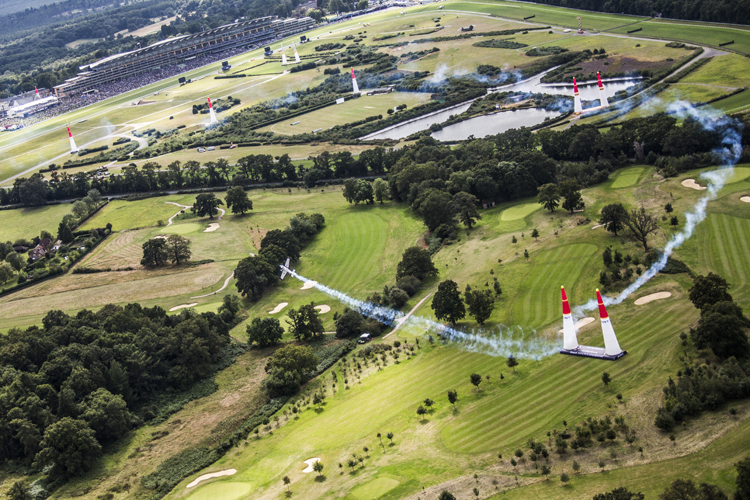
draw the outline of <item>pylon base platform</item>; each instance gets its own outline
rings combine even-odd
[[[587,357],[606,360],[614,361],[624,356],[628,351],[622,351],[615,355],[608,355],[603,347],[580,346],[575,349],[561,349],[559,353],[563,354],[577,356]]]

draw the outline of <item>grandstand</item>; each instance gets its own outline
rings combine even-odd
[[[29,116],[58,104],[58,98],[54,96],[49,96],[42,99],[32,101],[8,108],[6,111],[8,117],[18,117]]]
[[[54,87],[55,96],[60,97],[76,95],[103,85],[156,69],[188,62],[197,57],[234,49],[256,47],[269,42],[278,37],[283,37],[309,29],[313,26],[314,21],[308,17],[297,19],[277,20],[274,15],[247,21],[243,20],[194,34],[183,35],[156,42],[146,47],[110,56],[90,64],[79,67],[80,71],[77,76],[66,80],[63,84]]]

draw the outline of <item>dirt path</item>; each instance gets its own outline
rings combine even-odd
[[[409,313],[405,316],[396,320],[397,326],[389,333],[383,337],[384,339],[388,337],[398,330],[408,319],[411,315],[415,313],[418,308],[433,294],[430,293],[416,304]]]
[[[223,286],[219,289],[213,292],[206,294],[198,296],[191,297],[192,299],[197,298],[201,298],[216,294],[226,289],[230,281],[234,276],[234,272],[232,272],[226,279],[224,282]]]

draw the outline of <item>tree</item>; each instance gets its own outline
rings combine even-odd
[[[631,236],[637,241],[643,244],[645,252],[648,252],[648,238],[650,234],[655,232],[658,228],[658,223],[656,219],[645,211],[645,209],[642,205],[640,208],[631,210],[623,222],[627,228],[632,232]]]
[[[427,412],[423,406],[421,405],[417,408],[416,413],[419,414],[417,415],[421,417],[427,413]]]
[[[565,485],[568,481],[569,483],[570,477],[566,474],[568,473],[562,473],[560,477],[561,482]]]
[[[57,238],[64,243],[67,244],[73,241],[74,236],[70,227],[65,221],[61,221],[58,227]]]
[[[673,208],[671,204],[672,203],[667,203],[664,208],[666,212],[667,213],[669,214],[673,212]]]
[[[41,445],[41,451],[35,456],[35,467],[42,468],[46,466],[52,466],[55,473],[65,476],[76,476],[88,470],[93,464],[101,451],[101,447],[97,441],[94,432],[85,421],[65,417],[47,427]]]
[[[477,389],[482,381],[482,376],[478,374],[475,373],[470,375],[470,381]]]
[[[569,181],[562,181],[559,186],[561,196],[565,199],[562,204],[562,207],[571,213],[582,205],[582,198],[580,190],[581,188],[577,181]]]
[[[390,196],[388,183],[383,179],[379,178],[374,181],[373,185],[374,195],[376,200],[382,204],[384,200],[389,200]]]
[[[443,490],[440,495],[438,499],[439,500],[456,500],[455,496],[449,492],[445,490]]]
[[[248,198],[247,194],[241,186],[236,186],[228,189],[225,199],[227,208],[231,209],[233,214],[239,214],[244,215],[245,212],[253,209],[253,202]]]
[[[506,364],[510,369],[511,367],[515,373],[515,367],[519,364],[516,358],[512,356],[509,356],[506,362]]]
[[[479,201],[474,195],[461,191],[453,196],[452,204],[453,206],[453,211],[457,216],[459,221],[469,229],[477,222],[475,221],[483,219],[479,213],[478,214],[477,207]]]
[[[607,268],[613,264],[612,252],[610,247],[606,247],[602,255],[603,263]]]
[[[727,500],[727,496],[717,486],[703,483],[696,487],[692,480],[688,479],[675,479],[663,493],[659,495],[659,500]]]
[[[11,487],[8,491],[8,496],[9,500],[33,500],[32,494],[28,491],[27,486],[24,481],[16,481]]]
[[[277,368],[287,372],[292,372],[302,374],[314,371],[318,364],[317,358],[310,347],[304,346],[287,345],[275,351],[266,364],[265,370],[267,373]]]
[[[560,197],[558,186],[552,182],[538,187],[538,202],[546,209],[552,213],[559,205]]]
[[[465,300],[470,315],[474,317],[477,322],[481,325],[490,317],[494,308],[494,300],[492,292],[489,290],[470,290],[465,292]]]
[[[313,337],[322,334],[324,330],[322,322],[319,317],[319,313],[315,308],[314,303],[299,307],[299,310],[292,309],[288,314],[289,318],[287,322],[290,326],[290,332],[294,335],[296,340],[307,340]]]
[[[288,476],[284,476],[283,478],[283,482],[284,484],[287,488],[287,493],[291,493],[289,487],[289,486],[291,482],[290,478]]]
[[[343,338],[360,334],[362,325],[364,321],[363,317],[359,312],[347,308],[343,314],[339,315],[335,322],[336,326],[336,338]]]
[[[14,251],[11,251],[6,255],[5,260],[11,267],[15,272],[20,272],[24,265],[22,259],[19,254]]]
[[[580,463],[574,460],[572,464],[572,466],[573,470],[577,473],[580,471],[581,467]]]
[[[607,388],[608,388],[608,384],[611,382],[611,378],[609,374],[606,372],[604,372],[601,377],[602,381]]]
[[[711,305],[721,302],[732,302],[733,300],[731,296],[728,292],[729,285],[725,279],[718,275],[710,272],[707,276],[700,275],[694,278],[694,283],[689,292],[689,298],[696,308],[702,310]]]
[[[434,188],[425,190],[412,205],[412,207],[418,207],[418,211],[424,220],[424,223],[430,231],[433,231],[443,224],[454,224],[455,213],[451,195],[448,193]]]
[[[676,216],[672,216],[670,219],[670,225],[675,227],[679,225],[679,218]]]
[[[734,483],[738,486],[734,496],[734,500],[750,500],[750,454],[743,459],[737,463],[735,465],[737,472],[737,476]]]
[[[424,401],[424,405],[429,409],[431,409],[434,404],[434,401],[429,398],[426,398]]]
[[[322,475],[322,472],[324,468],[324,466],[321,461],[316,461],[313,466],[313,470],[320,476]]]
[[[531,236],[536,239],[539,237],[539,232],[536,228],[532,230]]]
[[[259,347],[265,347],[277,344],[281,341],[284,331],[280,324],[279,320],[275,318],[260,318],[256,317],[246,328],[248,344],[257,343]]]
[[[191,243],[189,239],[177,234],[171,234],[166,241],[166,250],[168,258],[172,263],[178,265],[183,261],[189,260],[191,256],[190,243]]]
[[[391,444],[393,443],[394,433],[392,432],[388,432],[386,436],[391,442]]]
[[[528,249],[524,249],[524,257],[527,261],[529,258],[529,254]]]
[[[611,491],[605,493],[601,493],[594,495],[593,500],[644,500],[645,496],[641,493],[635,493],[631,492],[626,488],[622,487],[618,487]]]
[[[141,262],[141,265],[145,267],[156,267],[165,264],[168,259],[167,244],[165,239],[161,238],[153,238],[148,240],[142,245],[143,255]]]
[[[458,399],[457,392],[456,390],[449,390],[447,394],[448,396],[449,403],[453,405],[455,411],[455,403],[456,403]]]
[[[0,262],[0,283],[4,283],[12,279],[15,274],[12,267],[6,262]]]
[[[234,272],[234,277],[236,280],[236,286],[239,293],[253,301],[257,301],[262,297],[264,289],[275,284],[278,279],[276,267],[268,263],[263,257],[250,257],[240,260]]]
[[[711,348],[715,355],[722,359],[726,359],[733,356],[739,359],[745,359],[750,357],[750,346],[745,330],[750,323],[742,314],[742,309],[733,302],[724,301],[707,306],[701,311],[701,316],[697,328],[691,331],[691,336],[695,345],[700,349],[707,347]]]
[[[518,241],[515,235],[513,235],[512,238],[511,242],[515,245],[517,242]]]
[[[213,193],[204,193],[198,195],[191,209],[191,211],[199,217],[207,216],[212,219],[214,215],[218,213],[218,208],[220,205],[224,205],[224,202],[216,197]]]
[[[368,1],[369,0],[359,0],[357,4],[356,9],[361,11],[367,9],[369,4]]]
[[[548,480],[548,477],[551,473],[551,467],[545,464],[544,463],[541,467],[541,471],[540,469],[541,474],[547,478],[546,480]]]
[[[81,219],[86,216],[90,212],[90,208],[88,204],[81,200],[78,200],[74,202],[72,209],[72,213],[79,219]]]
[[[364,179],[358,179],[354,187],[354,203],[357,204],[361,202],[369,204],[373,203],[374,197],[373,188],[372,184],[368,181]]]
[[[89,426],[96,434],[97,440],[101,443],[114,442],[129,431],[131,416],[127,408],[127,404],[121,395],[114,395],[104,388],[99,388],[85,398],[80,407],[80,418],[87,422]]]
[[[455,325],[458,320],[464,318],[466,313],[465,307],[456,283],[451,280],[447,280],[440,283],[432,301],[432,308],[438,320],[446,320]]]
[[[406,249],[403,254],[402,259],[397,266],[396,280],[409,276],[413,276],[421,281],[437,275],[439,272],[431,260],[429,251],[423,249],[415,246]]]
[[[625,219],[627,218],[628,214],[622,204],[617,203],[607,205],[602,209],[599,223],[605,225],[606,230],[612,233],[616,236],[625,226]]]

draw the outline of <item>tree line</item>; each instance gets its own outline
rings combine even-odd
[[[83,310],[73,316],[57,310],[48,312],[40,325],[23,329],[14,328],[0,338],[0,395],[0,456],[4,460],[18,460],[39,470],[50,467],[50,478],[58,480],[81,474],[94,464],[104,445],[115,442],[130,430],[153,418],[159,410],[148,403],[164,393],[188,389],[196,382],[210,376],[229,341],[229,329],[235,324],[240,300],[227,296],[217,314],[212,312],[197,314],[187,311],[170,316],[160,307],[147,308],[135,303],[124,306],[106,305],[97,312]]]

